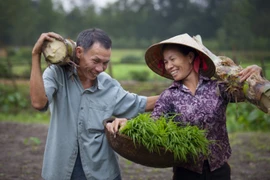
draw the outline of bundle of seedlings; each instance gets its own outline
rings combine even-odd
[[[149,112],[144,114],[140,114],[136,117],[128,121],[124,127],[119,130],[120,134],[123,134],[130,137],[133,141],[135,147],[142,146],[146,147],[149,152],[155,152],[160,153],[161,148],[173,153],[175,163],[176,162],[186,162],[191,160],[196,161],[200,155],[207,156],[208,154],[208,148],[210,141],[206,137],[206,131],[198,128],[197,126],[192,126],[188,125],[182,126],[178,123],[173,121],[174,116],[170,117],[165,117],[163,116],[155,120],[151,118]]]
[[[76,64],[74,62],[74,55],[76,44],[73,40],[69,39],[55,39],[52,41],[45,41],[42,48],[42,52],[45,58],[46,62],[50,65],[50,64],[63,65],[67,65],[76,66]]]
[[[256,106],[261,110],[266,113],[270,114],[270,81],[264,78],[260,75],[253,73],[245,82],[240,82],[239,73],[243,68],[239,65],[235,64],[233,60],[228,57],[224,56],[217,56],[204,46],[200,35],[198,35],[193,37],[202,47],[204,51],[211,58],[214,63],[216,67],[216,71],[215,76],[220,82],[227,84],[227,91],[231,97],[235,97],[235,101],[237,102],[237,97],[242,100],[246,100],[250,103]]]

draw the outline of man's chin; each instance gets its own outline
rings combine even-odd
[[[96,79],[98,75],[92,75],[88,77],[90,78],[88,79],[92,80],[95,80]]]

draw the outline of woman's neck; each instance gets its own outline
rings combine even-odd
[[[189,76],[182,80],[183,84],[191,91],[192,95],[195,95],[196,89],[198,85],[199,81],[199,74],[197,73],[193,70],[190,74]]]

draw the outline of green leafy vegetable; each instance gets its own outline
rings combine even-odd
[[[163,116],[155,120],[151,118],[149,113],[143,113],[145,114],[140,114],[136,117],[128,121],[124,127],[120,129],[120,133],[129,136],[133,141],[135,145],[137,144],[145,146],[150,152],[157,151],[155,152],[160,152],[160,147],[164,147],[168,151],[173,152],[175,160],[179,160],[185,162],[190,159],[193,159],[194,161],[201,155],[208,156],[208,148],[210,141],[206,137],[206,130],[199,129],[197,126],[192,126],[188,125],[182,126],[178,123],[173,120],[175,116],[169,117],[165,117]]]

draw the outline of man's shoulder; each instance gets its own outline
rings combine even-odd
[[[59,81],[64,78],[67,77],[69,77],[68,71],[66,71],[63,67],[56,65],[49,65],[45,70],[43,74],[43,78],[50,78],[57,79]]]
[[[119,86],[120,84],[117,80],[112,78],[110,75],[105,72],[103,72],[98,75],[98,80],[101,84],[102,82],[102,85],[110,85],[108,84],[113,85]]]
[[[105,72],[103,72],[98,75],[99,80],[109,79],[109,80],[113,78],[108,74]]]
[[[63,67],[56,65],[52,64],[48,66],[45,70],[45,72],[49,72],[60,73],[64,72]]]

